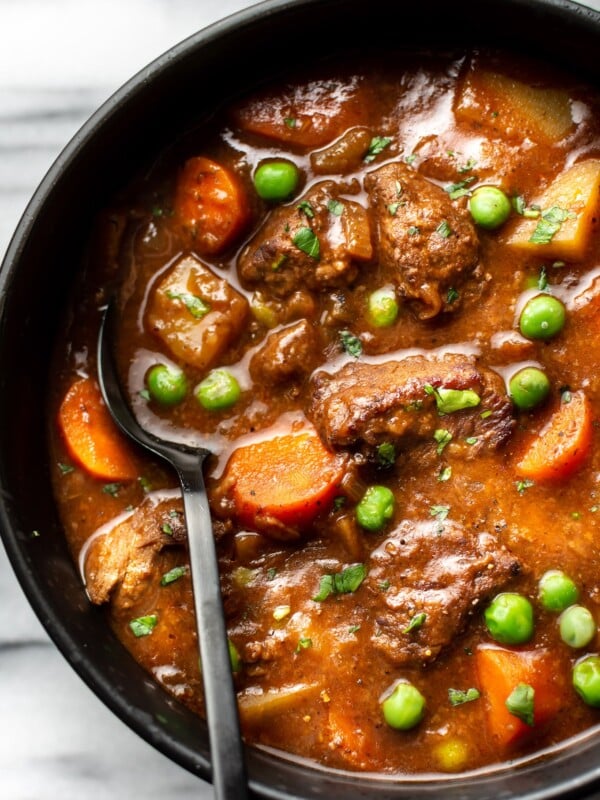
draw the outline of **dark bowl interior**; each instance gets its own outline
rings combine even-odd
[[[49,474],[44,396],[52,376],[47,373],[52,345],[95,211],[150,158],[176,136],[232,96],[276,75],[278,71],[340,51],[361,53],[369,49],[444,48],[493,45],[545,58],[600,86],[600,14],[563,0],[487,0],[483,9],[466,0],[426,0],[404,5],[392,0],[370,3],[365,0],[279,0],[263,3],[196,34],[152,63],[115,94],[69,143],[40,186],[20,222],[0,272],[0,528],[7,552],[28,600],[58,647],[90,688],[131,728],[186,769],[210,780],[210,767],[206,725],[168,695],[140,669],[106,626],[103,615],[88,602],[77,570],[68,552],[52,496]],[[586,795],[600,778],[600,730],[592,731],[543,756],[506,767],[442,779],[393,779],[328,771],[255,749],[248,752],[250,778],[256,796],[278,798],[314,798],[326,796],[389,798],[394,797],[529,798]]]

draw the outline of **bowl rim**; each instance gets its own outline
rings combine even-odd
[[[163,71],[171,69],[191,51],[226,39],[233,29],[248,29],[300,8],[316,9],[324,4],[342,6],[345,0],[263,0],[196,31],[154,59],[113,92],[83,124],[63,148],[43,177],[27,205],[10,240],[0,268],[0,319],[4,315],[15,273],[36,222],[56,190],[62,174],[108,123],[150,82]],[[115,693],[109,681],[93,664],[81,658],[77,644],[59,616],[50,609],[41,587],[33,578],[20,539],[12,534],[13,523],[3,495],[0,499],[0,535],[18,581],[31,606],[52,640],[71,666],[100,700],[143,739],[177,763],[206,780],[210,780],[210,763],[193,754],[159,726],[150,724],[146,716],[136,713],[127,703],[127,698]],[[586,751],[600,748],[593,740],[600,729],[600,724],[543,752],[510,762],[455,775],[385,776],[331,769],[283,754],[275,755],[283,764],[283,777],[289,772],[308,781],[314,773],[334,778],[333,786],[340,782],[348,787],[350,797],[355,797],[350,787],[367,788],[380,784],[397,797],[410,795],[396,794],[396,790],[406,786],[409,792],[417,787],[426,789],[428,796],[435,798],[441,787],[449,798],[462,796],[463,784],[473,777],[493,780],[540,762],[547,766],[549,757],[563,763],[572,760],[568,752],[576,742]],[[505,5],[515,11],[526,7],[541,12],[551,10],[559,17],[563,14],[577,15],[600,32],[600,11],[569,0],[504,0]],[[532,800],[576,794],[600,781],[600,758],[598,765],[584,773],[561,780],[558,772],[552,786],[517,795],[525,800]],[[257,796],[282,800],[301,799],[310,795],[292,793],[289,788],[269,785],[251,778],[251,787]],[[254,757],[270,766],[273,750],[252,747]]]

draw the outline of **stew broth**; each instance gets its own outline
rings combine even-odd
[[[119,639],[164,688],[200,714],[204,713],[182,508],[175,475],[127,442],[105,421],[96,383],[95,345],[103,307],[117,289],[121,312],[118,359],[134,410],[143,425],[172,438],[204,442],[213,451],[207,474],[243,731],[248,743],[270,746],[338,768],[396,773],[456,772],[538,751],[596,723],[599,712],[572,687],[574,666],[598,650],[600,467],[596,421],[600,411],[599,239],[600,105],[597,92],[575,78],[498,54],[461,53],[321,67],[225,106],[208,127],[184,135],[99,216],[57,350],[49,427],[55,491],[65,530],[92,601],[103,605]],[[550,569],[564,572],[577,587],[571,603],[591,611],[593,629],[584,644],[565,641],[564,616],[540,597],[540,580]],[[484,613],[499,595],[525,597],[534,619],[529,634],[494,633]],[[558,331],[523,329],[522,308],[540,295],[566,316]],[[481,186],[498,188],[509,203],[508,219],[478,217],[473,199]],[[417,688],[425,710],[406,706],[390,695],[398,685]],[[514,376],[531,367],[544,386],[519,393]],[[264,187],[257,172],[264,163],[275,167]]]

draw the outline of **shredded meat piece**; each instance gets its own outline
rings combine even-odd
[[[520,573],[520,562],[491,534],[466,528],[448,518],[442,522],[435,520],[423,522],[404,521],[373,551],[367,584],[378,600],[378,608],[373,608],[374,630],[370,640],[374,647],[383,651],[395,665],[431,662],[464,628],[470,616],[479,612],[479,604]],[[419,615],[422,623],[409,630],[410,623]],[[381,588],[383,581],[390,583],[386,591]]]
[[[312,390],[306,411],[325,443],[332,449],[361,449],[370,455],[380,443],[391,442],[406,448],[427,439],[435,446],[433,435],[437,429],[444,428],[457,440],[477,439],[467,451],[473,456],[483,448],[493,449],[505,442],[514,427],[512,404],[506,393],[503,381],[497,373],[477,365],[475,359],[461,355],[447,355],[439,359],[418,356],[376,364],[350,362],[332,375],[320,370],[311,380]],[[479,405],[440,416],[436,406],[435,395],[425,391],[426,386],[438,389],[474,390],[480,398]]]
[[[157,586],[162,574],[159,555],[164,548],[185,545],[187,538],[184,517],[178,501],[164,501],[159,508],[149,502],[143,502],[135,512],[104,535],[98,537],[91,546],[85,565],[87,591],[93,603],[101,604],[110,601],[122,608],[132,607],[145,590],[149,582],[155,581]]]
[[[263,345],[253,356],[250,363],[250,374],[255,381],[267,384],[278,384],[288,381],[293,381],[311,373],[318,362],[320,354],[318,347],[319,338],[316,330],[306,319],[300,321],[270,334]]]
[[[466,208],[452,201],[446,192],[403,163],[395,162],[386,165],[365,177],[365,187],[369,193],[371,204],[376,214],[379,263],[397,287],[400,295],[415,303],[419,317],[426,319],[435,316],[442,311],[452,311],[460,305],[456,296],[448,293],[450,289],[456,290],[469,277],[478,277],[479,244],[475,227]]]
[[[272,294],[278,297],[287,297],[297,290],[305,288],[312,290],[346,285],[354,280],[357,274],[357,262],[370,260],[373,254],[367,210],[356,202],[340,197],[342,188],[333,181],[324,181],[314,186],[300,199],[291,204],[274,209],[263,225],[242,253],[238,262],[238,270],[241,280],[250,285],[265,285]],[[318,243],[318,252],[308,253],[298,246],[298,235],[303,230]]]

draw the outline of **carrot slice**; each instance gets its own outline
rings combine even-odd
[[[326,449],[316,433],[304,431],[300,433],[287,434],[241,447],[234,451],[227,464],[225,480],[231,485],[237,516],[241,523],[251,528],[260,525],[260,519],[272,518],[287,526],[300,526],[309,522],[332,501],[338,491],[343,469],[341,461]]]
[[[187,160],[179,176],[174,199],[174,213],[184,227],[190,230],[194,238],[194,246],[202,254],[210,255],[219,253],[232,243],[236,236],[241,232],[249,217],[249,210],[246,195],[240,181],[234,172],[208,158],[199,156]]]
[[[91,378],[84,378],[75,382],[66,393],[58,412],[58,424],[71,457],[95,477],[108,480],[132,480],[137,477],[138,471],[126,440],[121,434],[112,419],[102,399],[99,387]]]
[[[564,682],[559,677],[555,666],[548,651],[543,650],[527,651],[512,651],[493,646],[480,646],[476,652],[476,665],[480,689],[486,700],[488,728],[490,733],[501,747],[506,748],[531,735],[538,728],[551,720],[558,712],[564,700]],[[521,719],[510,712],[506,706],[506,701],[518,684],[526,684],[534,689],[533,727],[529,725]]]
[[[574,472],[585,460],[591,451],[593,426],[591,404],[582,390],[571,393],[569,402],[563,402],[553,414],[548,423],[531,443],[516,466],[517,473],[522,477],[540,481],[566,478]]]

